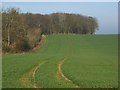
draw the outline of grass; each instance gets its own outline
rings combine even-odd
[[[35,77],[35,82],[38,87],[45,88],[76,88],[74,87],[78,86],[81,88],[114,88],[118,87],[118,40],[117,42],[118,36],[116,35],[50,35],[46,37],[45,42],[40,50],[37,51],[33,53],[21,54],[17,54],[15,55],[11,54],[3,55],[3,88],[11,88],[26,87],[22,82],[21,84],[20,78],[25,74],[30,71],[39,64],[43,62],[45,62],[46,63],[42,64],[36,72]],[[60,74],[58,70],[58,67],[59,63],[64,59],[66,59],[63,64],[61,70],[62,68],[63,74],[72,81],[69,81],[65,80]]]

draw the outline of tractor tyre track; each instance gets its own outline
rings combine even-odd
[[[45,63],[46,62],[43,62],[39,64],[32,69],[28,72],[23,75],[20,79],[20,80],[22,84],[22,86],[23,84],[25,88],[39,88],[41,88],[37,86],[35,80],[35,75],[37,71],[41,66],[41,65]],[[37,89],[39,90],[41,89]]]
[[[59,62],[58,67],[58,74],[65,80],[69,82],[70,82],[75,85],[76,88],[81,88],[73,82],[73,81],[68,78],[66,77],[68,76],[65,76],[62,70],[62,66],[64,62],[66,59],[63,59],[63,60]]]

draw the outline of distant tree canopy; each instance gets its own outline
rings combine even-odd
[[[24,14],[24,17],[27,25],[32,28],[35,27],[41,28],[43,34],[57,34],[62,33],[66,34],[70,33],[79,34],[94,34],[98,28],[98,24],[96,18],[91,17],[89,16],[85,16],[77,14],[60,13],[53,13],[48,15],[44,15],[38,14],[26,13],[28,14]]]
[[[95,34],[95,33],[98,28],[98,24],[96,18],[88,16],[85,16],[77,14],[61,13],[55,13],[43,15],[41,14],[24,13],[20,13],[20,10],[15,8],[11,8],[2,11],[2,34],[3,52],[15,51],[16,52],[22,51],[26,51],[33,48],[38,44],[41,39],[41,35],[43,34],[47,35],[52,34],[67,34],[71,33],[76,34]]]

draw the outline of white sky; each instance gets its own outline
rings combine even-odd
[[[119,0],[1,0],[1,2],[119,2]]]

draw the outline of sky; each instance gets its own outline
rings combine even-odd
[[[1,0],[1,2],[119,2],[119,0]]]
[[[95,33],[98,34],[117,34],[118,32],[118,3],[116,2],[3,2],[2,5],[3,8],[9,8],[11,7],[20,8],[20,11],[24,13],[28,12],[35,13],[48,14],[58,12],[72,13],[85,15],[87,16],[91,16],[96,18],[98,22],[99,26],[99,30]]]

